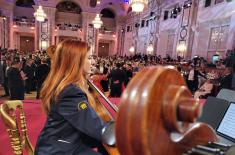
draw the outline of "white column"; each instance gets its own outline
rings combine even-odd
[[[182,12],[180,19],[180,26],[178,30],[178,39],[177,46],[180,45],[180,41],[181,43],[185,42],[186,46],[186,51],[181,51],[184,52],[178,55],[182,56],[182,55],[186,58],[191,58],[192,54],[193,44],[194,33],[192,30],[192,26],[195,26],[196,24],[197,18],[198,6],[198,2],[197,0],[193,0],[191,6],[182,10],[183,14]],[[174,56],[177,56],[177,51],[176,49],[176,55]],[[189,13],[191,14],[188,14]]]
[[[44,7],[42,7],[47,16],[45,21],[44,22],[40,22],[36,21],[35,24],[36,29],[35,40],[36,43],[34,44],[40,45],[36,48],[40,50],[44,50],[55,42],[54,40],[55,32],[54,34],[55,22],[55,16],[56,8],[46,7],[42,6]],[[37,10],[39,6],[36,6],[36,5],[32,7],[34,7],[35,11]]]
[[[93,54],[97,55],[98,53],[98,32],[93,28],[94,27],[90,25],[94,19],[96,15],[96,13],[82,12],[82,26],[84,37],[83,37],[84,39],[90,46]]]

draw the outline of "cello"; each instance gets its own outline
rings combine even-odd
[[[215,146],[224,150],[227,150],[231,147],[221,145],[217,143],[218,141],[217,137],[213,129],[209,126],[207,124],[195,122],[200,115],[202,106],[199,103],[199,99],[193,99],[191,92],[189,91],[181,74],[172,67],[166,67],[159,66],[146,68],[141,71],[132,79],[121,97],[121,106],[118,108],[110,102],[110,106],[117,112],[116,124],[115,131],[116,143],[115,147],[110,147],[105,145],[106,150],[112,155],[120,154],[123,155],[184,155],[189,154],[195,155],[192,150],[203,151],[200,149],[209,149],[205,145]],[[111,116],[104,113],[108,111],[103,106],[103,116]],[[102,95],[103,98],[107,98],[100,92],[96,92],[96,99],[98,99],[97,94]],[[90,80],[89,85],[97,90]],[[100,103],[100,104],[102,108],[102,103]],[[113,120],[116,118],[110,118]]]
[[[118,108],[115,104],[111,103],[107,97],[103,94],[91,80],[87,80],[87,83],[89,87],[89,89],[94,98],[96,102],[96,107],[93,107],[93,108],[102,120],[107,123],[111,121],[115,121],[115,119],[113,115],[111,114],[107,108],[108,107],[109,107],[116,113],[118,112]],[[109,146],[106,144],[104,144],[104,146],[107,152],[111,155],[119,155],[118,149],[114,146]],[[106,106],[105,107],[103,102],[106,102]],[[102,100],[102,101],[100,100],[101,98]]]
[[[189,91],[181,74],[172,67],[164,67],[158,66],[156,67],[152,67],[146,68],[139,72],[130,82],[122,96],[116,123],[116,136],[118,151],[123,155],[180,155],[198,145],[205,145],[209,142],[216,142],[217,140],[216,134],[212,128],[206,124],[202,123],[194,123],[200,115],[201,109],[202,108],[198,100],[193,99],[191,92]]]

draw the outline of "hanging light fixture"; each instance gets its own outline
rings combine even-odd
[[[35,13],[34,12],[34,17],[35,17],[37,21],[42,22],[44,22],[46,17],[47,17],[47,16],[42,8],[41,4]]]
[[[134,53],[135,51],[135,49],[133,45],[132,45],[129,50],[130,53]]]
[[[139,12],[137,13],[142,12],[143,12],[144,8],[148,3],[148,0],[132,0],[130,1],[130,5],[132,8],[133,13],[134,12]]]
[[[100,14],[96,14],[96,16],[94,20],[93,19],[92,23],[95,29],[97,29],[101,28],[101,27],[103,24],[102,20],[101,22]]]
[[[182,42],[179,43],[177,47],[177,52],[180,56],[184,57],[185,54],[187,49],[186,43],[182,41]]]
[[[187,48],[185,44],[186,43],[182,43],[177,46],[177,51],[181,52],[185,52]]]
[[[150,43],[147,48],[147,54],[152,54],[154,50],[154,48],[152,43]]]

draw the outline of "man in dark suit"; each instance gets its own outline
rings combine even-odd
[[[32,90],[32,85],[34,74],[34,69],[32,67],[33,61],[32,59],[28,59],[25,68],[24,66],[24,70],[23,70],[26,75],[27,78],[25,82],[25,89],[27,94],[31,94],[30,93]]]
[[[40,92],[42,85],[46,78],[50,70],[50,68],[48,64],[46,62],[47,60],[46,59],[42,59],[41,62],[41,64],[36,68],[36,72],[35,74],[37,82],[37,94],[36,99],[39,99],[40,95]]]
[[[104,79],[100,81],[100,83],[104,92],[108,92],[109,90],[109,83],[108,79]],[[103,71],[103,75],[107,75],[108,73],[108,69],[109,71],[108,67],[110,66],[104,66]]]
[[[133,70],[130,64],[126,64],[125,66],[125,70],[127,77],[125,82],[125,86],[127,86],[127,85],[132,78],[133,76],[133,71],[131,70]]]
[[[11,100],[24,100],[24,84],[23,79],[20,72],[19,67],[20,69],[20,60],[18,58],[14,58],[14,61],[13,59],[12,65],[7,72],[8,82],[9,87],[10,91]]]
[[[108,76],[108,77],[111,81],[110,88],[111,89],[110,93],[110,97],[120,97],[122,92],[122,85],[124,85],[125,80],[126,82],[127,77],[125,71],[124,72],[121,68],[120,70],[121,66],[121,65],[122,64],[118,63],[116,64],[116,68],[112,70]]]
[[[8,81],[7,72],[11,65],[11,61],[10,58],[7,58],[7,59],[4,57],[2,57],[2,61],[1,62],[3,69],[3,78],[2,76],[3,80],[3,85],[5,93],[2,97],[5,97],[11,95],[9,94]]]
[[[191,92],[195,92],[198,88],[199,82],[199,76],[200,76],[206,79],[206,77],[193,65],[191,65],[190,68],[189,74],[187,80],[188,86],[191,91]]]

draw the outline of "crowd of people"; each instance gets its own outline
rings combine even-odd
[[[46,78],[50,70],[50,59],[47,54],[48,53],[39,51],[34,53],[30,53],[26,54],[21,52],[17,50],[9,50],[3,49],[5,50],[1,50],[0,76],[0,83],[3,88],[5,93],[2,97],[5,97],[10,96],[10,99],[13,100],[19,99],[20,100],[24,100],[25,93],[30,95],[33,91],[37,91],[37,96],[36,98],[38,99],[40,95],[40,91],[42,84]]]
[[[110,97],[120,97],[121,93],[124,88],[135,74],[143,68],[148,66],[165,65],[173,65],[181,72],[185,79],[190,90],[195,93],[197,97],[207,97],[207,95],[215,95],[219,90],[223,88],[231,89],[235,89],[235,66],[231,62],[229,58],[218,60],[214,65],[203,58],[195,57],[194,59],[186,61],[179,57],[176,59],[172,59],[169,55],[162,59],[161,56],[147,55],[143,55],[139,54],[132,56],[126,56],[122,57],[118,56],[104,58],[94,57],[95,65],[93,69],[93,74],[101,76],[100,81],[96,78],[96,84],[99,88],[105,92],[109,85],[110,91]],[[212,92],[214,88],[209,86],[210,90],[204,88],[212,84],[214,85],[215,81],[220,84],[216,90],[217,92]],[[215,70],[221,70],[224,72],[218,72]],[[207,72],[208,68],[212,71]]]
[[[192,60],[184,60],[181,56],[174,59],[168,55],[164,58],[156,55],[151,55],[137,54],[130,56],[116,56],[102,57],[92,56],[92,69],[91,78],[98,88],[103,92],[109,92],[109,97],[120,97],[123,91],[133,76],[143,68],[148,66],[165,65],[174,65],[177,69],[184,77],[189,88],[196,97],[206,97],[209,95],[215,95],[221,88],[235,89],[235,65],[233,59],[235,52],[230,52],[226,59],[219,59],[216,63],[208,62],[205,58],[195,56]],[[5,93],[4,96],[10,96],[11,99],[24,99],[24,93],[29,94],[33,91],[37,91],[37,100],[40,96],[40,89],[50,70],[51,61],[50,56],[51,51],[55,51],[55,45],[46,51],[40,51],[25,54],[17,50],[1,50],[0,77],[0,83],[4,88]],[[222,72],[216,72],[216,70],[225,70]],[[215,86],[215,81],[220,84]],[[210,68],[210,73],[206,70]]]

